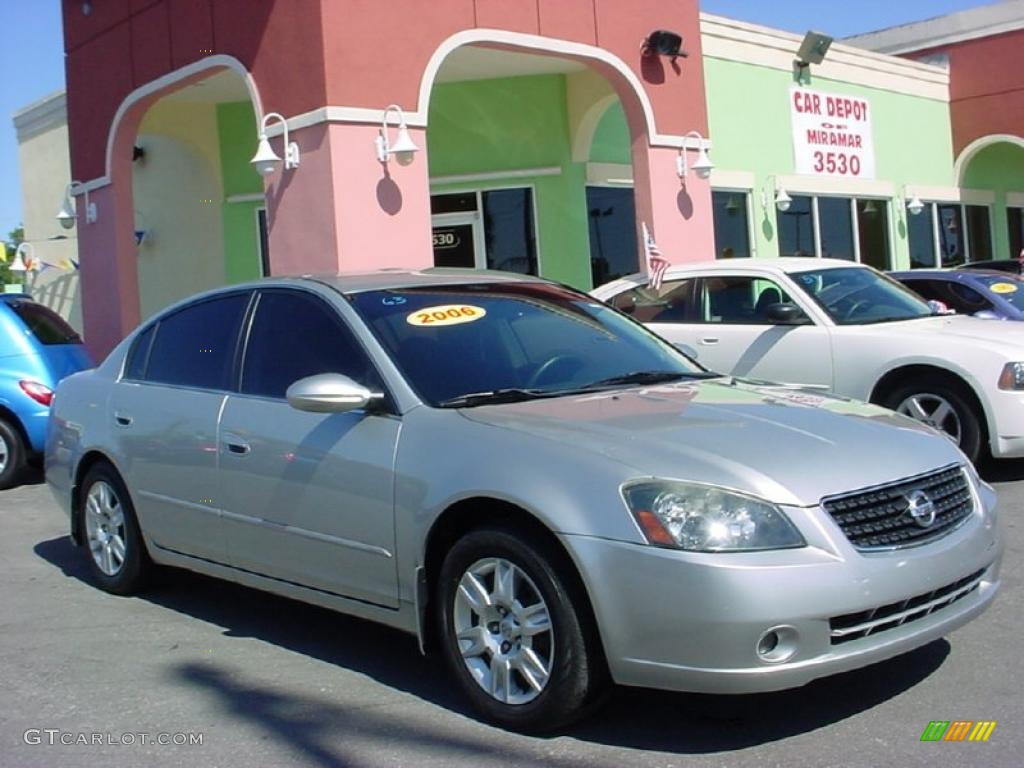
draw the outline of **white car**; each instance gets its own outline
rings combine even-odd
[[[993,457],[1024,457],[1024,328],[963,316],[935,315],[927,303],[892,279],[864,265],[832,259],[781,258],[768,260],[745,259],[670,266],[658,290],[651,290],[647,274],[632,275],[595,289],[592,294],[642,322],[713,371],[744,377],[820,387],[851,398],[881,404],[946,432],[973,461],[988,447]]]

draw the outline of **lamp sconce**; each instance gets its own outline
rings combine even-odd
[[[256,153],[250,162],[261,176],[268,176],[274,173],[281,158],[272,150],[267,133],[267,125],[270,120],[275,119],[280,122],[283,127],[283,139],[285,151],[284,165],[285,171],[297,168],[300,163],[300,152],[297,143],[290,141],[288,125],[286,120],[280,113],[272,112],[267,114],[262,118],[258,135],[258,145]]]
[[[673,63],[680,57],[687,58],[688,54],[683,48],[683,36],[669,30],[655,30],[645,38],[642,49],[642,54],[646,56],[659,55],[670,57]]]
[[[818,32],[808,31],[804,37],[794,60],[794,78],[798,84],[809,82],[809,68],[811,64],[821,64],[833,41],[832,37]]]
[[[694,172],[698,178],[705,180],[709,178],[714,166],[707,153],[709,143],[699,132],[694,130],[686,134],[680,147],[676,162],[676,170],[679,177],[684,183],[690,171]],[[692,164],[688,163],[686,151],[693,148],[699,152],[697,158]],[[697,140],[693,143],[689,142],[691,137]]]
[[[377,158],[380,163],[385,164],[389,162],[391,156],[394,155],[399,165],[408,167],[413,161],[416,153],[419,149],[410,137],[403,112],[399,106],[391,104],[384,110],[381,128],[375,140]],[[387,134],[388,128],[388,117],[391,112],[397,113],[398,119],[398,129],[394,144],[390,142]]]
[[[132,163],[144,160],[146,155],[146,151],[142,146],[138,145],[133,145],[132,152]]]
[[[770,177],[766,186],[761,192],[761,199],[762,209],[767,217],[769,209],[769,197],[771,197],[773,204],[779,212],[784,213],[791,207],[792,199],[788,194],[784,188],[777,186],[777,182],[775,177]]]
[[[905,189],[904,194],[905,205],[908,212],[913,216],[920,215],[926,207],[924,202],[916,194],[908,198]]]
[[[87,224],[94,224],[97,220],[97,205],[89,200],[89,190],[80,181],[72,181],[67,185],[63,202],[56,218],[64,229],[70,229],[74,227],[77,219],[77,211],[73,197],[83,193],[85,197],[85,219]]]
[[[35,261],[34,254],[34,247],[31,243],[25,242],[21,242],[17,247],[9,268],[11,272],[20,273],[24,273],[32,269]],[[21,255],[25,253],[29,260],[26,262]]]

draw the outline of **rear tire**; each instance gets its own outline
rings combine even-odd
[[[970,397],[963,390],[963,385],[936,377],[917,382],[904,384],[891,391],[883,399],[881,403],[887,407],[938,429],[954,440],[971,461],[976,464],[983,456],[984,417],[972,403]]]
[[[130,496],[119,475],[109,464],[102,463],[93,466],[87,473],[83,481],[78,512],[81,533],[93,578],[100,588],[113,594],[128,595],[141,592],[149,582],[154,568],[146,550]]]
[[[27,457],[27,450],[23,439],[18,429],[5,420],[0,419],[0,490],[7,489],[17,484],[22,477]]]
[[[437,602],[443,653],[455,678],[476,709],[494,723],[517,731],[536,732],[554,730],[583,717],[600,701],[607,678],[595,627],[588,611],[575,609],[587,601],[575,580],[558,568],[565,561],[546,540],[509,528],[495,526],[471,531],[453,545],[441,567]]]

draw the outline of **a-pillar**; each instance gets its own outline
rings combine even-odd
[[[349,272],[394,268],[416,269],[432,266],[429,184],[425,129],[409,127],[410,136],[420,149],[409,166],[400,166],[394,157],[387,163],[378,162],[374,142],[380,127],[376,125],[334,122],[324,123],[292,131],[290,138],[300,146],[300,166],[288,171],[280,167],[266,180],[270,233],[270,262],[273,275]],[[280,137],[270,141],[280,156]],[[390,127],[392,142],[396,128]]]
[[[677,174],[678,147],[653,147],[647,144],[645,136],[633,141],[632,152],[635,200],[638,235],[643,223],[647,224],[664,258],[674,264],[713,259],[715,255],[710,180],[703,180],[691,171],[683,182]],[[696,151],[686,149],[690,165],[696,158]],[[645,269],[642,247],[640,253],[641,269]]]

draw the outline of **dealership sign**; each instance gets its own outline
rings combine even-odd
[[[798,174],[874,179],[875,168],[870,105],[866,99],[794,87],[790,93],[795,169]]]

